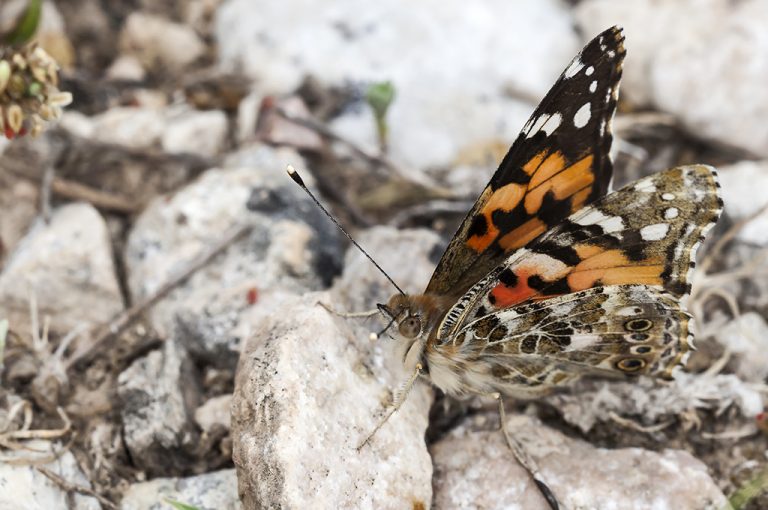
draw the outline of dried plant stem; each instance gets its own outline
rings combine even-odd
[[[48,204],[43,206],[43,216],[46,217],[46,209],[50,209],[50,193],[55,194],[67,199],[85,201],[100,209],[126,214],[131,214],[140,210],[140,205],[117,195],[90,187],[81,183],[55,176],[51,171],[48,184],[46,181],[47,170],[42,182],[41,193],[41,204]],[[28,180],[38,182],[35,178],[20,171],[8,170],[16,176]]]
[[[76,492],[83,495],[92,497],[98,500],[101,505],[111,510],[117,510],[118,507],[108,499],[91,489],[66,480],[62,477],[50,470],[42,466],[36,466],[35,469],[55,483],[63,490],[68,493],[71,492]]]

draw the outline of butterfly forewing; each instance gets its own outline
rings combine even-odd
[[[440,261],[425,293],[460,295],[502,261],[508,254],[530,242],[568,216],[606,193],[612,172],[609,154],[611,142],[610,122],[615,111],[624,55],[623,36],[620,29],[615,27],[605,31],[590,42],[566,69],[539,105],[503,160],[490,182],[465,218]]]

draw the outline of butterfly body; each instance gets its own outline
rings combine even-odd
[[[615,377],[647,375],[669,378],[692,347],[691,318],[684,308],[697,248],[723,209],[714,168],[702,165],[678,167],[645,178],[607,195],[612,168],[608,153],[611,141],[610,124],[615,108],[624,52],[621,31],[613,27],[598,36],[575,58],[542,101],[452,239],[423,295],[395,295],[381,308],[397,325],[397,334],[406,346],[404,360],[409,370],[415,367],[448,395],[499,393],[523,398],[536,396],[587,374]]]

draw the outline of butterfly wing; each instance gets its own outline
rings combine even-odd
[[[505,157],[493,177],[463,221],[438,264],[425,293],[458,296],[500,263],[511,252],[525,245],[568,216],[606,193],[612,173],[609,151],[612,139],[610,124],[615,111],[624,55],[623,36],[620,28],[612,27],[593,39],[569,65],[536,109]]]
[[[714,169],[704,165],[692,165],[668,170],[642,179],[606,196],[571,216],[532,243],[516,252],[465,293],[448,312],[438,328],[437,338],[446,339],[466,324],[491,313],[527,302],[598,287],[613,285],[641,284],[655,286],[681,299],[690,291],[689,275],[695,264],[695,252],[706,233],[718,219],[723,206]]]
[[[692,346],[690,317],[682,308],[677,297],[661,289],[644,285],[617,285],[590,289],[494,312],[463,326],[449,342],[428,346],[427,353],[432,377],[439,386],[443,383],[451,393],[479,392],[483,393],[500,392],[517,396],[532,396],[585,374],[606,375],[650,375],[668,378]]]

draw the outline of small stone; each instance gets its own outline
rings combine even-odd
[[[227,469],[184,478],[158,478],[150,481],[131,484],[125,493],[121,502],[121,510],[154,510],[160,507],[171,507],[163,501],[172,500],[201,509],[232,510],[240,510],[242,506],[237,497],[237,480],[234,469]]]
[[[23,463],[23,459],[29,457],[29,451],[23,450],[3,450],[3,456],[10,459],[0,463],[0,508],[10,510],[16,509],[75,510],[99,510],[103,507],[95,498],[75,493],[68,494],[58,485],[34,467]],[[56,450],[61,455],[54,461],[42,466],[46,468],[69,482],[82,487],[91,488],[91,483],[80,468],[73,454],[68,451],[61,452],[63,446],[59,445]],[[50,450],[50,444],[43,441],[26,442],[27,447],[43,451]],[[16,465],[10,460],[16,457],[20,463]]]
[[[121,411],[126,446],[136,466],[154,476],[179,473],[188,469],[198,437],[192,418],[192,412],[197,406],[200,398],[196,372],[186,352],[176,339],[165,340],[162,350],[156,350],[137,360],[121,373],[118,379],[118,393],[122,406]]]
[[[287,145],[298,150],[319,151],[325,146],[323,140],[317,132],[286,119],[278,113],[278,108],[294,118],[311,118],[311,114],[302,100],[298,97],[290,97],[282,100],[266,100],[261,103],[258,119],[258,128],[254,134],[261,140],[276,145]]]
[[[196,422],[204,432],[210,433],[215,426],[220,426],[229,431],[231,426],[230,407],[231,407],[232,395],[221,395],[208,400],[202,405],[196,409],[194,414]]]
[[[73,110],[64,110],[63,114],[59,122],[59,127],[80,138],[90,138],[94,136],[95,132],[95,126],[93,120],[80,112]]]
[[[32,228],[8,260],[5,269],[0,275],[0,316],[8,318],[12,329],[19,334],[28,335],[30,330],[30,299],[34,294],[40,317],[49,316],[52,333],[65,334],[79,327],[90,327],[105,323],[123,309],[123,301],[115,271],[109,234],[104,220],[95,208],[85,203],[74,203],[55,210],[49,224],[39,223]]]
[[[161,112],[155,109],[149,108],[117,107],[108,110],[103,113],[93,117],[94,125],[94,138],[101,142],[111,143],[133,148],[147,148],[157,145],[161,138],[165,125],[165,119]]]
[[[106,71],[106,75],[110,80],[123,81],[127,81],[142,82],[146,77],[146,72],[138,58],[133,55],[120,55],[110,66]]]
[[[224,112],[215,110],[208,111],[187,111],[169,118],[162,136],[161,145],[166,152],[173,153],[191,153],[203,156],[214,156],[223,150],[227,134],[228,126],[227,118]]]
[[[718,173],[722,188],[722,194],[725,205],[725,213],[734,221],[744,220],[768,205],[768,196],[762,191],[768,188],[768,161],[744,161],[736,164],[720,167]],[[739,240],[768,247],[768,211],[750,221],[737,235]]]
[[[720,329],[716,335],[716,340],[730,350],[734,359],[732,363],[735,365],[735,373],[746,382],[760,383],[768,377],[768,325],[762,316],[754,312],[749,312],[737,318]]]
[[[191,27],[172,22],[159,16],[137,12],[133,12],[127,19],[120,37],[120,45],[124,53],[135,55],[145,68],[160,71],[172,72],[177,71],[189,65],[202,56],[206,50],[205,45]]]
[[[509,416],[507,423],[508,431],[521,443],[540,468],[542,478],[552,490],[563,508],[585,509],[590,508],[609,508],[617,510],[644,508],[675,508],[718,509],[727,507],[727,499],[708,474],[706,466],[687,452],[680,450],[649,451],[637,448],[607,449],[597,448],[581,440],[572,439],[532,418],[525,416]],[[533,509],[546,510],[550,508],[527,473],[518,463],[508,447],[500,430],[472,430],[472,426],[460,426],[431,447],[435,468],[433,505],[438,508]]]

